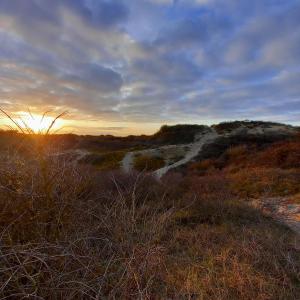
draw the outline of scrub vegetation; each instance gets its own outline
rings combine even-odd
[[[120,165],[121,161],[126,153],[126,151],[122,150],[120,151],[114,151],[101,153],[97,153],[97,152],[86,155],[85,157],[80,160],[80,163],[85,164],[90,164],[96,167],[100,170],[116,170],[120,168]]]
[[[158,156],[138,155],[134,160],[134,169],[138,171],[153,171],[162,168],[165,164],[164,160],[160,157]]]
[[[300,192],[300,134],[291,139],[273,143],[269,141],[265,144],[261,143],[261,139],[255,140],[252,138],[251,142],[245,143],[244,139],[242,144],[235,140],[230,142],[220,144],[219,139],[213,144],[209,145],[197,159],[198,160],[187,165],[185,172],[199,176],[205,176],[208,174],[221,174],[228,179],[235,192],[244,197],[273,196],[280,196],[293,195]]]
[[[241,145],[230,147],[221,154],[188,164],[185,168],[168,174],[158,181],[143,168],[162,163],[140,156],[134,163],[140,165],[144,172],[125,174],[120,171],[100,171],[91,164],[75,163],[66,157],[55,156],[56,142],[54,136],[40,134],[34,135],[12,132],[4,132],[0,135],[18,141],[20,148],[1,147],[0,172],[0,299],[239,299],[298,299],[300,292],[300,253],[295,234],[249,205],[247,200],[250,196],[263,195],[292,195],[299,192],[299,139],[272,144],[258,150],[255,145]],[[118,151],[113,157],[122,157]],[[114,161],[109,154],[108,161]]]

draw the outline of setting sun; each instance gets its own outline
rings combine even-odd
[[[64,122],[63,120],[58,118],[57,120],[53,117],[45,115],[33,114],[22,112],[17,119],[16,119],[21,128],[29,130],[33,132],[34,133],[45,133],[51,125],[54,120],[55,120],[55,123],[53,124],[52,128],[51,132],[56,131],[62,128]]]

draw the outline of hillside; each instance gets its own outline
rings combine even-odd
[[[118,138],[110,136],[99,137],[67,135],[46,136],[24,135],[14,132],[0,132],[0,299],[178,299],[298,299],[300,292],[300,137],[298,128],[282,124],[244,121],[208,126],[186,126],[164,127],[152,136]]]
[[[148,158],[148,164],[150,164],[152,159],[159,158],[165,162],[162,166],[161,171],[153,169],[160,177],[171,169],[177,168],[183,166],[192,161],[199,161],[211,158],[215,158],[220,156],[228,149],[235,146],[244,145],[255,146],[261,149],[276,142],[294,139],[299,132],[298,128],[287,125],[267,122],[243,121],[237,121],[218,124],[211,127],[205,126],[189,125],[163,126],[158,133],[154,134],[154,138],[160,135],[160,140],[168,140],[170,145],[165,145],[157,148],[154,143],[150,149],[134,151],[128,152],[123,161],[123,169],[127,171],[134,167],[134,160],[137,155],[141,161],[141,156]],[[145,169],[150,168],[145,165]],[[140,170],[143,169],[141,164]]]

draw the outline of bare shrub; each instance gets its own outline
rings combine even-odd
[[[165,254],[165,247],[160,244],[167,223],[173,210],[164,209],[156,199],[157,194],[150,188],[148,179],[142,176],[132,176],[130,186],[123,186],[115,174],[108,175],[111,184],[104,191],[97,186],[92,172],[82,169],[76,169],[74,165],[52,160],[47,166],[47,178],[53,178],[50,182],[45,182],[41,170],[33,162],[29,164],[18,158],[17,163],[10,156],[9,163],[1,173],[1,189],[8,193],[1,193],[1,221],[0,225],[1,239],[1,256],[0,281],[4,283],[0,292],[3,297],[14,295],[21,296],[60,298],[79,298],[87,296],[91,298],[103,297],[109,295],[113,297],[148,297],[158,283],[163,264],[162,260]]]

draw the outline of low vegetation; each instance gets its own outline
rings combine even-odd
[[[56,140],[46,136],[32,136],[28,141],[31,146],[25,154],[17,148],[5,148],[0,151],[0,299],[214,299],[298,299],[300,292],[300,254],[294,233],[248,205],[246,198],[266,193],[285,194],[299,193],[298,141],[283,142],[261,148],[248,144],[231,146],[219,154],[189,165],[183,171],[167,174],[160,182],[145,172],[126,174],[119,171],[101,172],[90,164],[76,164],[67,159],[53,155]],[[160,168],[164,162],[160,158],[139,156],[135,162],[135,168],[143,171]],[[106,153],[109,162],[113,162],[122,156],[122,150],[114,154]],[[90,157],[91,161],[102,168],[103,162]],[[272,152],[272,159],[266,159]]]
[[[94,165],[97,169],[105,171],[106,170],[116,170],[120,168],[120,164],[126,153],[126,151],[111,151],[113,152],[101,153],[92,153],[87,155],[79,161],[81,162],[80,163],[85,164]]]
[[[86,149],[92,152],[101,152],[105,153],[115,151],[122,151],[130,149],[143,149],[148,147],[152,144],[151,141],[151,136],[141,135],[142,136],[137,136],[117,137],[110,135],[90,136],[77,136],[77,143],[76,147]]]
[[[138,171],[153,171],[161,168],[164,167],[165,164],[164,159],[158,156],[143,155],[139,155],[135,157],[134,162],[134,169]]]
[[[206,147],[212,151],[205,150],[201,155],[202,158],[209,153],[209,158],[194,162],[189,164],[185,172],[200,176],[205,176],[212,173],[221,173],[230,181],[230,185],[234,191],[242,197],[279,196],[293,195],[300,192],[300,139],[297,135],[294,139],[279,142],[267,143],[263,144],[259,143],[245,143],[241,144],[237,142],[233,143],[223,143],[224,147],[216,147],[220,145],[219,141]]]
[[[242,127],[251,129],[252,128],[263,126],[264,127],[269,127],[281,125],[285,125],[284,124],[273,122],[257,121],[245,120],[243,121],[236,121],[222,122],[218,124],[211,126],[219,133],[224,133],[229,132],[236,129],[242,128]]]
[[[166,176],[161,184],[148,175],[113,173],[99,176],[97,172],[82,166],[75,166],[51,159],[40,164],[39,160],[28,161],[17,155],[6,154],[1,160],[0,178],[2,191],[0,199],[1,264],[0,268],[1,296],[17,298],[27,297],[48,299],[117,298],[144,299],[161,298],[232,299],[296,299],[300,292],[299,277],[300,254],[294,247],[293,234],[239,200],[228,187],[227,179],[219,175],[213,175],[182,178],[177,174]]]
[[[151,138],[152,143],[165,144],[186,144],[194,142],[195,135],[198,134],[203,131],[207,130],[207,127],[202,125],[175,125],[173,126],[163,125],[158,132],[154,134]]]

